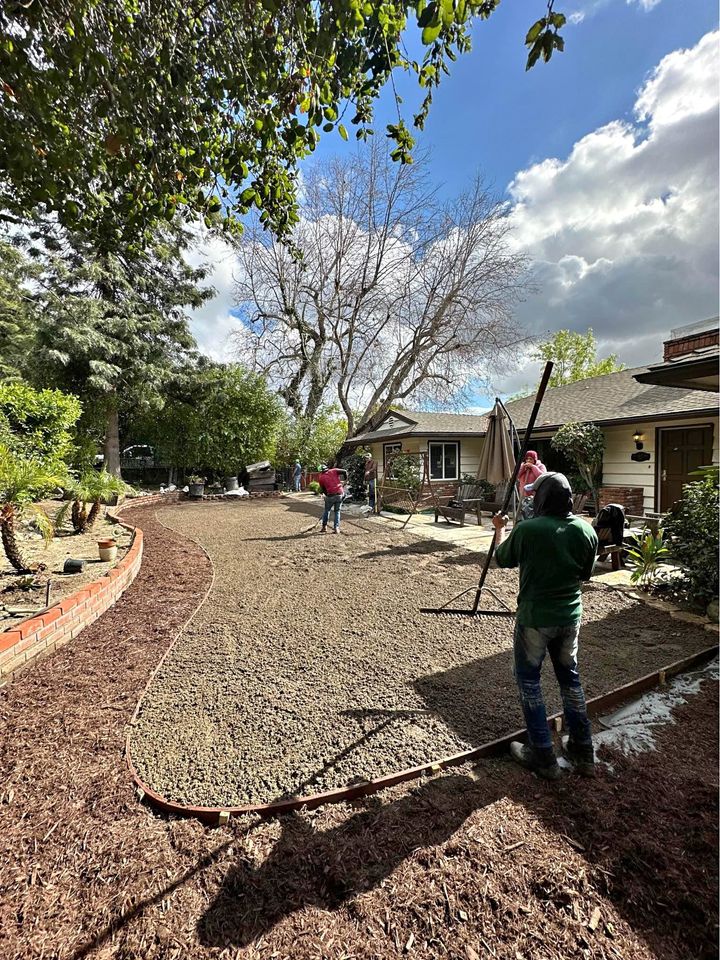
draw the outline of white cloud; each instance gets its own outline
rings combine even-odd
[[[235,252],[221,238],[201,237],[200,243],[187,256],[188,262],[193,266],[208,264],[211,268],[208,281],[216,290],[215,296],[198,309],[191,312],[191,328],[201,350],[218,361],[227,361],[232,359],[232,350],[228,340],[229,335],[238,327],[238,321],[229,313],[234,304],[233,285],[233,270],[235,262]]]
[[[616,120],[580,138],[566,159],[549,158],[517,173],[509,187],[516,244],[533,258],[539,291],[519,310],[524,323],[539,336],[563,328],[582,330],[593,327],[603,353],[616,352],[627,365],[636,366],[659,358],[663,339],[671,328],[717,313],[718,267],[718,32],[704,36],[694,48],[672,52],[648,76],[636,98],[632,122]],[[523,383],[523,370],[498,385],[511,391]]]

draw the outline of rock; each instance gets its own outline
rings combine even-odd
[[[713,623],[718,623],[720,619],[720,605],[718,600],[713,600],[707,605],[706,614],[709,620]]]

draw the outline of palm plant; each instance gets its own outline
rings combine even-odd
[[[102,501],[106,499],[113,494],[119,494],[127,491],[128,487],[121,479],[109,474],[104,470],[99,472],[92,469],[87,469],[67,488],[71,498],[60,510],[55,519],[56,526],[62,524],[70,508],[72,526],[76,533],[82,533],[91,528],[97,519]]]
[[[658,567],[665,562],[669,551],[664,545],[664,535],[663,530],[659,530],[656,537],[650,531],[643,538],[636,538],[635,543],[628,549],[627,554],[629,561],[634,568],[630,578],[633,583],[638,583],[642,588],[646,589],[650,586],[657,575]]]
[[[32,570],[23,556],[17,541],[17,522],[26,515],[31,516],[47,543],[52,538],[54,531],[53,523],[36,500],[54,488],[61,485],[65,479],[58,467],[16,455],[4,445],[0,445],[0,533],[4,551],[11,565],[19,572],[24,573]]]

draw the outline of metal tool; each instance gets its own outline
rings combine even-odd
[[[448,606],[472,591],[472,586],[450,599],[439,608],[421,608],[421,612],[432,614],[447,614],[467,616],[489,615],[496,616],[514,616],[515,612],[490,588],[484,585],[495,550],[497,538],[497,531],[495,529],[477,587],[472,609],[459,609]],[[553,363],[547,361],[537,392],[534,405],[526,428],[523,443],[519,452],[500,513],[504,516],[509,507],[520,467],[529,448],[531,437],[539,411],[553,368]],[[484,588],[504,609],[488,610],[479,610],[479,603]]]

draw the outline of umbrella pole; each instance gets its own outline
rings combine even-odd
[[[519,453],[500,513],[504,515],[508,510],[521,464],[527,451],[538,414],[553,368],[553,362],[547,361],[537,392],[534,405],[526,428],[524,440]],[[430,608],[424,608],[421,612],[440,614],[460,614],[472,616],[479,615],[514,615],[507,608],[503,611],[497,610],[479,610],[479,603],[491,562],[495,552],[497,537],[497,530],[495,529],[476,590],[473,606],[471,610],[459,610],[450,608],[446,605],[436,609]],[[488,590],[498,601],[499,599],[492,591]],[[469,593],[471,588],[463,592]],[[447,603],[459,598],[455,597]]]

